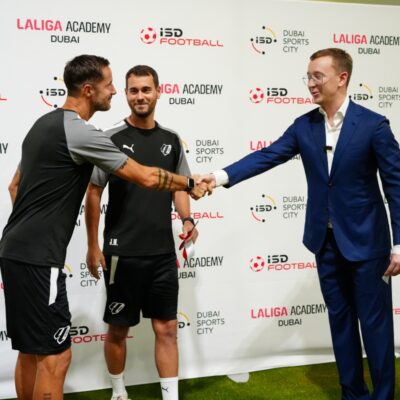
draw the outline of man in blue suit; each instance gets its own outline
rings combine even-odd
[[[319,107],[297,118],[281,137],[270,146],[247,156],[224,169],[202,177],[203,181],[215,187],[222,185],[229,187],[268,170],[289,160],[297,154],[301,154],[308,185],[308,199],[303,242],[307,248],[315,254],[322,293],[327,306],[333,344],[342,390],[342,400],[394,400],[395,371],[394,366],[394,336],[390,277],[400,273],[400,151],[386,118],[349,100],[347,90],[352,70],[352,57],[341,49],[331,48],[318,51],[311,56],[305,79],[314,101]],[[373,390],[370,394],[363,378],[362,352],[359,323],[373,383]],[[377,172],[379,173],[383,189],[389,205],[394,245],[391,249],[390,231],[384,203],[379,188]]]

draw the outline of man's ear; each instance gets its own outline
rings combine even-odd
[[[86,97],[88,98],[92,97],[94,89],[93,86],[89,83],[85,83],[82,87],[81,89],[81,93]]]
[[[349,76],[348,72],[344,71],[339,74],[340,81],[339,82],[340,87],[341,86],[347,86],[348,84],[348,80]]]

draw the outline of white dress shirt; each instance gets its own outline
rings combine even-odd
[[[327,113],[325,111],[321,106],[318,111],[324,116],[325,123],[326,143],[327,148],[328,173],[330,174],[334,154],[335,150],[343,123],[345,116],[349,103],[349,99],[347,96],[342,105],[339,109],[335,114],[333,118],[333,125],[329,124]]]

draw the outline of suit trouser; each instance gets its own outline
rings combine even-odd
[[[382,258],[357,262],[353,262],[344,258],[339,249],[331,229],[328,229],[327,236],[323,247],[316,257],[321,289],[328,311],[333,347],[342,388],[342,400],[393,400],[395,375],[394,364],[394,335],[391,284],[384,281],[382,276],[389,264],[389,256]],[[361,329],[362,337],[368,360],[373,386],[373,391],[370,396],[363,375],[362,351],[359,327]]]

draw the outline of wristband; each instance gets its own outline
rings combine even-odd
[[[183,224],[187,221],[191,222],[193,226],[194,224],[195,226],[195,222],[193,218],[191,217],[186,217],[182,219],[182,224]]]
[[[189,177],[187,177],[187,185],[186,192],[190,193],[193,188],[195,187],[195,183],[193,178]]]

